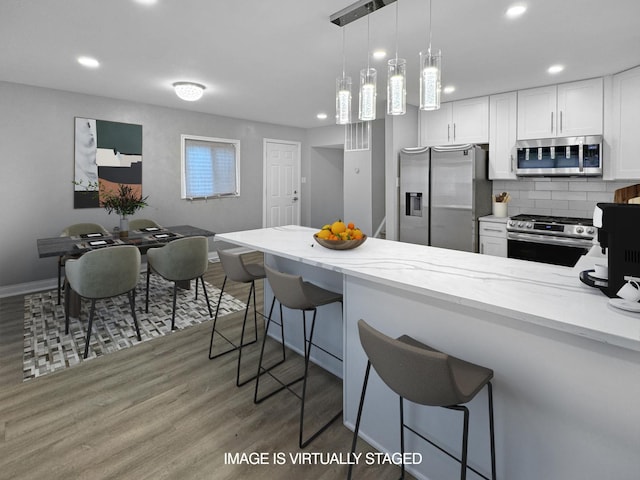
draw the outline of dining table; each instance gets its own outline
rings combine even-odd
[[[106,234],[98,232],[85,234],[77,236],[60,236],[37,239],[37,247],[39,258],[58,257],[76,258],[90,251],[111,246],[126,245],[132,245],[137,246],[143,255],[150,248],[160,247],[172,241],[185,237],[202,236],[210,238],[215,236],[215,232],[189,225],[177,225],[166,227],[152,227],[129,231],[126,236],[122,236],[115,232]],[[73,292],[70,292],[69,307],[69,315],[76,318],[80,312],[80,297]],[[179,287],[185,289],[190,288],[190,281],[179,283]]]

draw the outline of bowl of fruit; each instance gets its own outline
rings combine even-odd
[[[366,242],[367,236],[363,234],[361,230],[352,223],[347,224],[340,220],[323,226],[321,230],[314,234],[314,239],[323,247],[335,250],[343,250],[354,249]]]

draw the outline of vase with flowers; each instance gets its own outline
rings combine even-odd
[[[130,185],[124,184],[118,184],[117,188],[111,190],[107,190],[101,187],[100,194],[100,205],[110,214],[115,211],[120,217],[120,236],[128,236],[128,217],[148,205],[146,200],[148,196],[144,197],[135,191]]]

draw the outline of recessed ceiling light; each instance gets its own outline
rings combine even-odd
[[[527,9],[528,8],[524,5],[520,4],[516,4],[508,8],[506,12],[506,16],[510,18],[514,18],[518,17],[523,14],[524,14]]]
[[[146,5],[152,5],[158,2],[156,1],[158,0],[134,0],[138,3]]]
[[[564,66],[562,65],[553,65],[548,68],[548,73],[552,74],[556,74],[559,73],[564,70]]]
[[[100,63],[96,59],[91,57],[82,56],[77,58],[78,63],[86,67],[93,68],[95,68],[99,67]]]
[[[386,51],[382,50],[375,50],[372,55],[376,59],[384,59],[386,56],[387,55]]]
[[[328,117],[326,113],[318,113],[317,116],[318,119],[323,120],[328,118],[326,117]]]
[[[455,86],[445,86],[443,89],[443,93],[448,94],[452,93],[456,90]]]
[[[204,89],[205,91],[205,86],[196,83],[188,82],[177,82],[173,84],[176,95],[181,99],[187,101],[196,101],[200,99],[203,95]]]

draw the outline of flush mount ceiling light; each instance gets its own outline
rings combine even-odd
[[[78,63],[86,67],[91,68],[96,68],[100,65],[99,61],[94,58],[85,56],[82,56],[77,58]]]
[[[450,94],[452,93],[457,89],[453,86],[447,86],[443,88],[443,93],[446,94]]]
[[[196,101],[200,99],[203,95],[204,89],[205,91],[205,86],[196,83],[188,82],[177,82],[173,84],[176,95],[181,99],[187,101]]]
[[[552,74],[556,74],[561,72],[564,70],[564,66],[562,65],[553,65],[548,68],[548,73]]]
[[[376,59],[384,59],[386,56],[387,55],[386,51],[382,50],[375,50],[372,55]]]
[[[323,120],[327,118],[327,114],[325,113],[319,113],[316,115],[317,119]]]
[[[513,5],[507,9],[505,15],[510,18],[515,18],[520,16],[526,12],[527,8],[525,5],[519,4],[515,4],[517,5]]]

